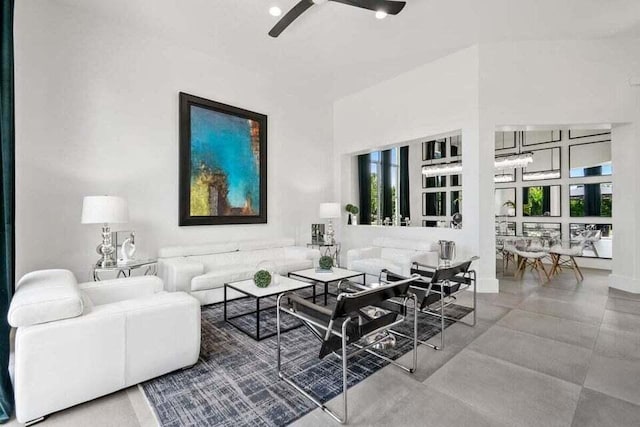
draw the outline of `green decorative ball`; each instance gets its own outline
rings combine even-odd
[[[333,258],[325,255],[326,256],[322,256],[319,260],[319,267],[322,269],[326,270],[330,270],[333,266]]]
[[[272,278],[271,274],[268,271],[264,270],[258,270],[254,275],[254,281],[256,285],[257,286],[261,288],[265,288],[269,286],[271,282]]]

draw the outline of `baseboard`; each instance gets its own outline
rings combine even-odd
[[[631,293],[640,294],[640,280],[629,277],[611,274],[609,276],[609,286],[615,289]]]

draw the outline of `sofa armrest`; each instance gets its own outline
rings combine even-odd
[[[310,248],[299,246],[289,246],[284,248],[285,257],[288,259],[306,259],[313,260],[314,264],[320,257],[320,251],[317,249]]]
[[[362,259],[377,258],[381,257],[381,247],[365,247],[367,248],[351,249],[347,251],[347,268],[350,269],[352,268],[351,263],[356,260]]]
[[[183,292],[191,292],[191,280],[195,277],[204,274],[205,270],[204,264],[196,261],[184,260],[174,260],[167,259],[163,260],[159,260],[158,267],[158,275],[164,282],[164,289],[170,292],[182,291]]]
[[[163,290],[163,283],[160,278],[153,276],[139,276],[134,277],[83,283],[79,284],[80,289],[91,301],[95,305],[102,305],[120,301],[148,296]]]

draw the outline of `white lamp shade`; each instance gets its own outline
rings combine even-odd
[[[129,221],[129,217],[127,201],[121,197],[109,196],[88,196],[83,198],[83,205],[81,223],[86,224],[106,224],[125,223]]]
[[[337,218],[341,217],[341,207],[339,203],[321,203],[319,210],[319,217],[324,219]]]

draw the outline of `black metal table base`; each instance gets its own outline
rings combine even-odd
[[[269,338],[276,335],[278,332],[269,332],[265,334],[260,334],[260,314],[266,311],[276,309],[275,304],[267,307],[261,307],[259,302],[263,299],[278,297],[278,294],[261,297],[257,297],[246,293],[227,284],[224,284],[224,301],[223,310],[225,322],[231,325],[243,333],[257,341]],[[244,297],[237,298],[232,301],[243,300],[247,298],[256,298],[256,308],[255,310],[231,316],[228,316],[227,307],[228,303],[230,302],[227,297],[227,288],[230,288],[247,296]],[[255,315],[256,317],[256,323],[255,333],[232,321],[234,319],[248,316]],[[289,331],[304,326],[300,322],[298,325],[292,326],[281,330],[281,333]],[[315,284],[310,283],[308,287],[313,288],[313,293],[311,297],[314,303],[316,302],[316,293]],[[298,290],[307,288],[307,287],[298,289]]]

